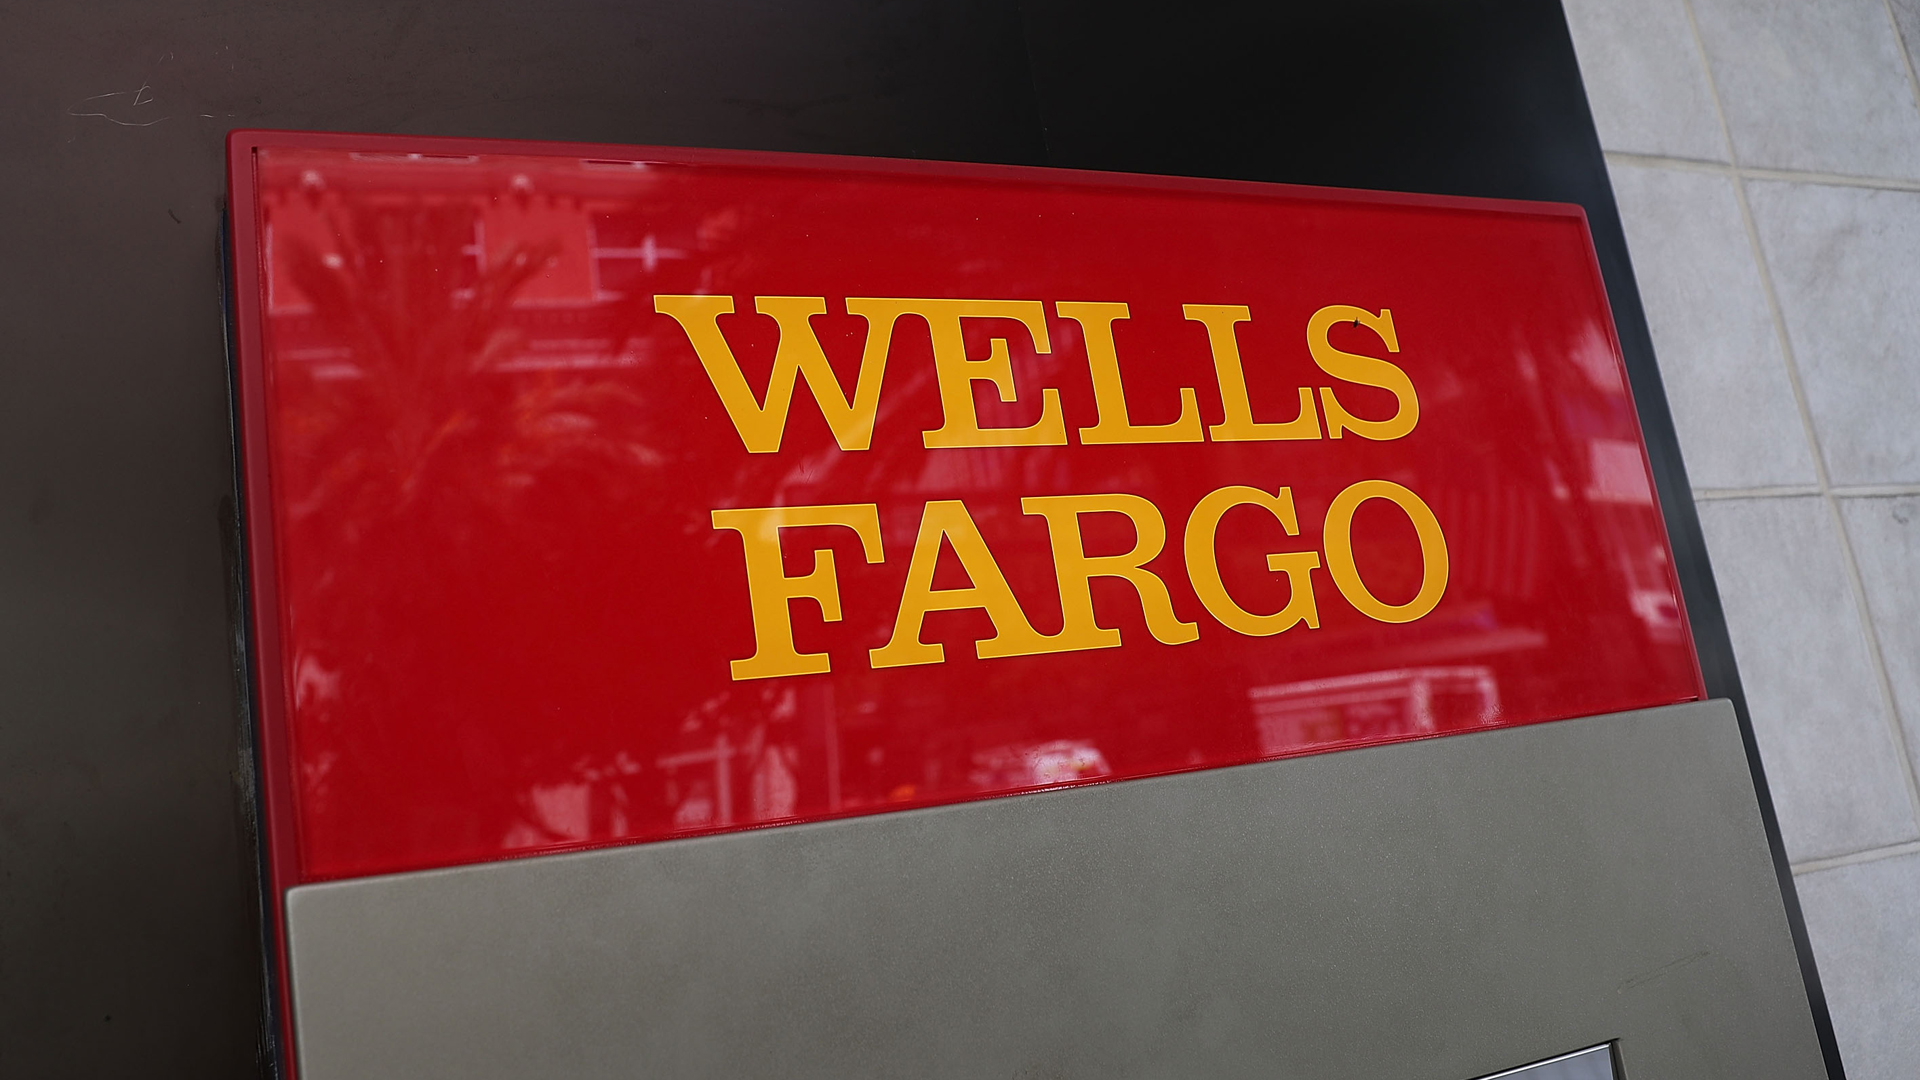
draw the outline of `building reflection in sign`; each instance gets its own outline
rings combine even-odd
[[[1483,666],[1401,669],[1256,687],[1249,691],[1262,754],[1275,757],[1315,747],[1425,735],[1491,722],[1499,716],[1498,686],[1491,670]]]
[[[994,747],[974,754],[969,779],[980,791],[1009,791],[1039,788],[1103,778],[1112,772],[1106,758],[1092,741],[1066,739],[1037,744]]]

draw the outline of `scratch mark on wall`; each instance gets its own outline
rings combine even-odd
[[[1685,967],[1707,958],[1711,955],[1712,949],[1706,949],[1682,957],[1622,981],[1616,988],[1616,992],[1628,990],[1666,975],[1680,968]]]
[[[108,103],[112,103],[121,98],[132,98],[127,104],[130,108],[154,103],[151,84],[144,82],[138,90],[113,92],[91,96],[69,108],[68,115],[79,117],[98,117],[116,125],[130,127],[149,127],[168,120],[171,116],[163,116],[149,120],[121,119],[104,110]]]

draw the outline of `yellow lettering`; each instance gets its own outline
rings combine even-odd
[[[1333,500],[1326,515],[1324,539],[1328,572],[1346,599],[1359,611],[1378,621],[1394,624],[1412,622],[1431,612],[1443,596],[1449,575],[1448,551],[1439,523],[1429,507],[1410,490],[1389,480],[1364,480],[1347,487]],[[1401,507],[1411,520],[1419,539],[1423,568],[1422,585],[1413,599],[1404,605],[1388,605],[1374,597],[1362,581],[1353,554],[1351,532],[1353,515],[1364,501],[1375,498],[1384,498]]]
[[[1321,308],[1310,317],[1307,332],[1309,350],[1316,364],[1327,374],[1347,382],[1389,390],[1397,400],[1396,414],[1386,420],[1374,421],[1357,418],[1341,405],[1332,387],[1320,388],[1321,402],[1327,418],[1328,435],[1338,440],[1346,430],[1365,438],[1384,441],[1403,437],[1414,429],[1420,412],[1414,385],[1402,369],[1388,361],[1338,350],[1329,343],[1329,332],[1335,324],[1350,322],[1370,328],[1381,338],[1390,353],[1397,353],[1399,348],[1390,310],[1383,308],[1377,315],[1355,306],[1333,305]]]
[[[1204,607],[1226,627],[1247,636],[1272,636],[1303,622],[1311,629],[1319,626],[1310,572],[1321,564],[1316,552],[1288,552],[1269,554],[1267,561],[1270,570],[1287,574],[1290,591],[1289,601],[1281,611],[1263,616],[1246,611],[1227,593],[1218,565],[1215,539],[1219,522],[1228,510],[1244,505],[1264,508],[1277,518],[1288,536],[1299,535],[1297,516],[1290,489],[1282,486],[1273,496],[1257,488],[1236,485],[1222,488],[1208,494],[1194,507],[1185,531],[1185,554],[1189,577]]]
[[[816,600],[826,621],[839,621],[842,615],[832,550],[815,548],[814,570],[797,578],[785,576],[778,530],[784,528],[836,525],[853,529],[860,538],[867,563],[883,562],[882,537],[875,503],[758,508],[718,509],[711,512],[713,528],[736,531],[742,536],[756,646],[753,656],[729,662],[733,681],[828,672],[831,668],[827,653],[798,653],[794,643],[789,602],[803,598]]]
[[[969,318],[998,318],[1015,320],[1026,326],[1037,353],[1051,352],[1043,305],[1038,301],[937,299],[848,298],[848,312],[867,316],[872,336],[890,337],[897,318],[909,314],[921,317],[928,325],[943,414],[943,426],[922,435],[927,448],[1064,445],[1068,442],[1057,389],[1043,387],[1041,416],[1033,425],[1017,428],[981,428],[975,408],[973,385],[977,380],[993,383],[1003,404],[1016,401],[1007,338],[990,338],[988,357],[974,360],[967,356],[961,320]]]
[[[846,398],[810,324],[810,317],[827,312],[824,297],[763,296],[755,298],[755,312],[773,317],[780,330],[764,404],[755,398],[717,322],[719,316],[734,313],[732,297],[700,295],[655,295],[655,311],[673,317],[684,330],[749,453],[770,453],[779,451],[797,377],[805,380],[841,450],[866,450],[870,446],[887,354],[886,336],[881,334],[877,349],[871,324],[851,402]]]
[[[997,633],[976,643],[976,655],[981,658],[1029,655],[1060,650],[1058,639],[1040,635],[1032,627],[963,503],[958,500],[937,500],[926,503],[891,639],[885,646],[870,650],[870,662],[875,669],[943,662],[944,646],[919,640],[925,616],[931,611],[979,608],[986,612]],[[972,584],[960,589],[933,589],[932,582],[943,540],[952,546]]]
[[[1138,594],[1149,631],[1163,644],[1181,644],[1198,639],[1197,624],[1181,621],[1175,613],[1164,581],[1144,566],[1164,548],[1166,533],[1163,517],[1151,502],[1137,495],[1117,493],[1022,498],[1022,512],[1046,518],[1065,622],[1055,647],[1062,650],[1119,647],[1121,632],[1096,624],[1089,581],[1095,577],[1115,577],[1130,583]],[[1137,536],[1133,548],[1122,556],[1086,556],[1079,521],[1080,514],[1115,513],[1128,517]]]
[[[1208,428],[1208,435],[1214,441],[1305,440],[1322,438],[1311,387],[1299,387],[1300,413],[1294,420],[1282,423],[1254,422],[1241,358],[1238,350],[1235,327],[1238,322],[1250,321],[1250,310],[1244,305],[1217,305],[1187,304],[1182,307],[1186,319],[1202,323],[1207,332],[1223,406],[1223,423]]]
[[[1133,425],[1130,420],[1114,340],[1112,322],[1130,317],[1125,303],[1061,302],[1055,304],[1058,315],[1081,324],[1097,411],[1097,424],[1078,429],[1079,441],[1087,445],[1198,442],[1203,438],[1195,389],[1180,387],[1181,410],[1176,422],[1154,425]]]

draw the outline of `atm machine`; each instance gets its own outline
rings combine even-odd
[[[229,140],[233,334],[248,566],[249,643],[283,1069],[292,1077],[1230,1077],[1423,1080],[1822,1076],[1824,1066],[1733,709],[1705,696],[1607,300],[1582,211],[1558,205],[1041,169],[681,149],[242,131]]]

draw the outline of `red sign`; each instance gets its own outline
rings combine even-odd
[[[1605,297],[1581,213],[1573,207],[1037,170],[737,153],[239,132],[232,144],[239,343],[261,723],[278,885],[904,808],[1684,701],[1702,693]]]

